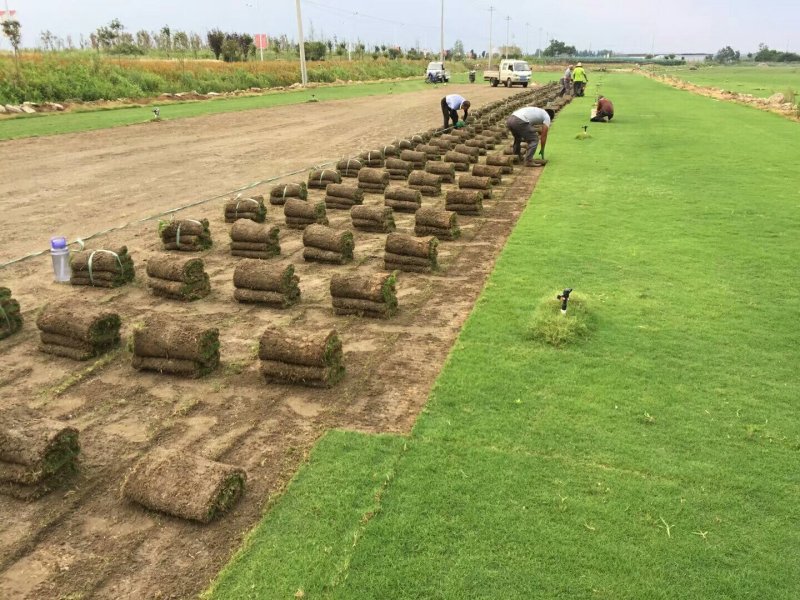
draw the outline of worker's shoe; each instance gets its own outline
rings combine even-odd
[[[524,166],[529,167],[536,167],[543,166],[547,164],[547,160],[545,159],[534,159],[530,160],[526,160],[524,163]]]

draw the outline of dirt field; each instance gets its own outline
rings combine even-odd
[[[401,274],[398,279],[399,315],[388,322],[333,316],[327,284],[333,272],[382,271],[383,235],[356,232],[355,262],[342,268],[303,263],[301,232],[281,229],[282,262],[295,265],[303,295],[299,305],[284,311],[236,304],[232,299],[233,258],[228,254],[228,227],[222,219],[222,199],[178,213],[181,218],[209,218],[216,247],[203,255],[213,288],[211,297],[189,304],[157,299],[146,290],[144,269],[147,258],[161,252],[154,220],[91,241],[92,248],[127,244],[140,272],[134,284],[115,290],[73,288],[54,284],[48,255],[0,270],[0,285],[11,287],[27,319],[23,332],[0,343],[0,407],[23,406],[79,428],[82,448],[80,474],[69,486],[31,504],[0,496],[0,595],[4,598],[191,598],[205,588],[259,518],[269,499],[279,494],[320,435],[331,428],[404,433],[410,429],[505,240],[524,206],[540,170],[526,169],[497,188],[482,217],[460,217],[462,239],[440,244],[441,271],[435,275]],[[0,182],[0,263],[46,247],[51,235],[83,236],[273,176],[388,144],[394,138],[439,125],[441,88],[415,94],[293,106],[49,138],[0,143],[5,171],[15,175]],[[102,304],[121,313],[124,337],[145,314],[156,312],[202,320],[220,329],[222,367],[210,377],[197,381],[134,372],[125,349],[98,363],[80,364],[38,353],[35,315],[45,301],[68,296],[76,303]],[[230,514],[206,527],[144,510],[119,498],[122,479],[137,458],[155,446],[185,449],[247,469],[247,493]],[[347,374],[343,383],[329,391],[264,384],[254,352],[260,331],[269,323],[302,328],[336,327],[343,341]],[[477,85],[463,88],[475,106],[518,91]],[[413,215],[395,213],[399,232],[413,232]],[[347,212],[328,210],[332,227],[348,227]],[[283,223],[281,207],[270,207],[267,221]],[[441,197],[424,199],[423,204],[444,206]],[[366,203],[379,204],[382,197],[368,194]],[[309,198],[323,198],[323,191],[312,191]],[[253,192],[268,193],[268,185]]]

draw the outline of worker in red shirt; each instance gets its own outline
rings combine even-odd
[[[604,122],[611,121],[614,116],[614,108],[612,102],[608,99],[601,95],[598,98],[598,102],[596,108],[596,115],[590,120],[594,122]]]

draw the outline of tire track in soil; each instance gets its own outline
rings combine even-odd
[[[333,317],[326,285],[334,271],[381,272],[384,235],[356,232],[356,262],[338,267],[302,263],[302,233],[285,229],[281,234],[282,255],[275,261],[295,265],[303,295],[300,305],[284,312],[232,303],[232,261],[228,253],[220,200],[185,216],[209,215],[217,246],[204,256],[214,289],[210,297],[187,306],[150,297],[141,278],[123,290],[63,289],[75,302],[104,303],[121,312],[124,336],[148,312],[164,312],[179,318],[197,318],[221,329],[222,363],[217,373],[197,382],[132,372],[125,351],[107,365],[57,395],[43,393],[86,367],[37,353],[33,309],[26,310],[26,328],[10,353],[0,346],[4,364],[0,391],[14,389],[14,404],[37,407],[48,416],[72,422],[82,431],[82,469],[75,484],[28,505],[0,496],[0,515],[16,515],[0,524],[0,556],[12,557],[0,567],[0,587],[13,598],[56,598],[70,594],[104,598],[185,598],[202,591],[241,543],[244,535],[260,518],[265,505],[283,489],[320,436],[333,426],[367,432],[408,433],[431,387],[541,171],[521,169],[512,181],[507,176],[481,217],[461,217],[462,239],[440,244],[441,272],[430,275],[401,273],[398,278],[399,314],[389,321]],[[127,471],[139,457],[155,446],[184,448],[245,467],[249,476],[247,493],[230,513],[208,527],[143,510],[121,499],[118,491]],[[343,383],[331,390],[310,390],[263,384],[253,349],[259,332],[268,324],[307,328],[336,326],[343,340],[348,373]],[[127,244],[142,274],[145,258],[161,252],[152,223],[109,235],[103,245]],[[18,285],[31,299],[54,287],[44,285],[36,270],[25,264],[12,270],[11,289]],[[329,211],[332,226],[339,228],[350,224],[345,211]],[[413,231],[413,215],[397,214],[398,231]],[[426,205],[443,206],[443,197],[423,199]],[[277,207],[269,207],[270,222],[279,219]],[[368,195],[365,202],[378,204],[380,196]],[[324,192],[312,191],[310,199],[321,199]]]

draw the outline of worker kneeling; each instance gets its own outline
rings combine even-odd
[[[596,108],[596,114],[590,120],[594,122],[604,122],[611,121],[614,116],[614,110],[613,103],[608,99],[601,95],[598,98],[598,102]]]
[[[526,141],[528,145],[524,162],[524,166],[534,166],[533,158],[540,140],[539,134],[535,128],[537,124],[541,126],[541,144],[540,155],[543,159],[550,124],[556,113],[551,109],[543,109],[536,107],[524,107],[512,113],[506,123],[514,138],[513,151],[522,161],[521,142]]]

